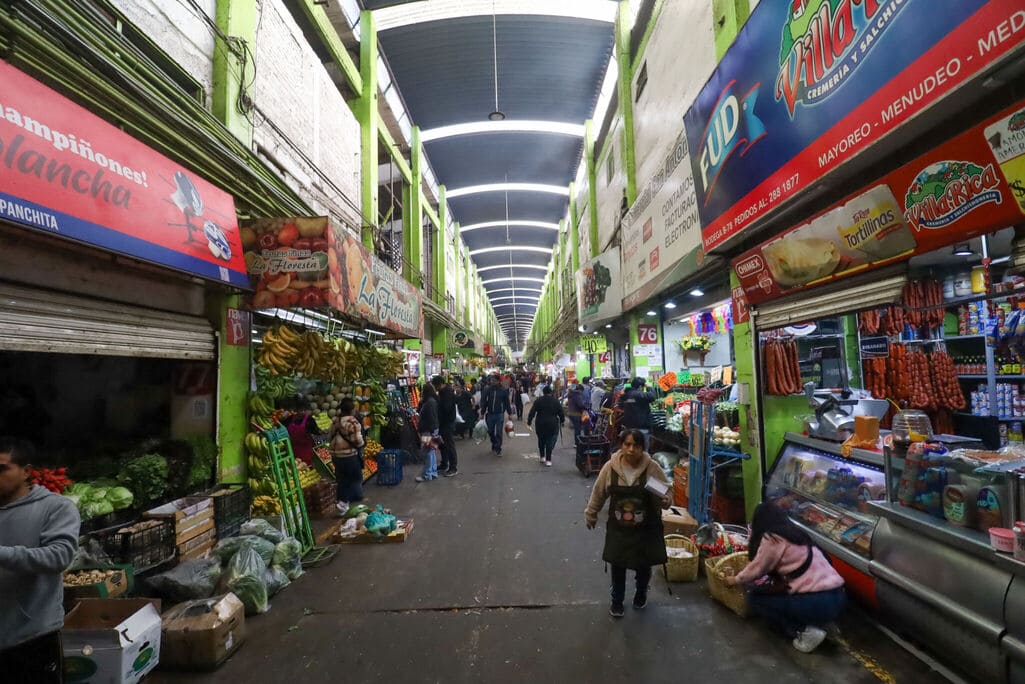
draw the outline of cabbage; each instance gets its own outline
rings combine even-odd
[[[301,543],[293,537],[286,537],[282,542],[276,545],[272,561],[273,567],[280,567],[286,574],[289,580],[294,580],[303,574],[302,563],[303,548]]]
[[[134,499],[132,492],[124,487],[118,486],[107,489],[106,500],[110,502],[115,510],[121,510],[131,507]]]
[[[211,553],[227,563],[247,541],[263,561],[265,567],[271,565],[275,552],[275,545],[265,539],[252,535],[242,535],[244,536],[231,537],[218,541]]]
[[[81,515],[83,519],[89,519],[98,517],[109,514],[114,512],[114,508],[109,501],[96,501],[94,502],[88,502],[81,506]]]
[[[83,499],[88,502],[99,502],[104,501],[107,499],[109,488],[105,487],[93,487],[90,491],[83,495]]]
[[[263,562],[260,554],[256,551],[254,541],[248,538],[241,545],[229,563],[226,576],[228,589],[234,593],[243,603],[247,616],[266,612],[269,608],[267,586],[265,579],[265,572],[268,564]]]
[[[63,494],[81,497],[85,496],[94,489],[92,484],[83,482],[79,482],[71,485],[64,490]]]

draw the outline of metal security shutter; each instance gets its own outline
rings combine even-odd
[[[769,330],[789,325],[808,322],[899,302],[903,288],[907,282],[907,273],[887,274],[867,274],[826,292],[794,297],[787,300],[764,304],[751,311],[756,328],[760,330]]]
[[[0,350],[202,360],[214,360],[216,351],[214,331],[206,320],[199,317],[160,312],[148,309],[9,285],[0,284]]]

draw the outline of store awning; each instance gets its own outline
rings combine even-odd
[[[200,360],[213,360],[216,356],[216,343],[213,329],[206,319],[34,289],[0,284],[0,318],[4,323],[0,328],[0,350],[36,352]]]
[[[768,330],[798,323],[802,323],[892,304],[898,301],[907,282],[907,274],[902,270],[885,272],[878,271],[855,278],[851,278],[840,286],[824,292],[819,291],[812,295],[804,294],[762,305],[750,312],[758,330]]]

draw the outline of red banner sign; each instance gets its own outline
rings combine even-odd
[[[792,292],[830,282],[849,275],[893,263],[1020,222],[1025,212],[1025,102],[988,120],[883,177],[877,184],[862,190],[816,216],[732,260],[732,264],[749,303],[756,304]]]
[[[227,311],[225,337],[226,344],[230,346],[249,346],[250,342],[251,320],[251,312],[232,308],[228,308]]]
[[[638,324],[638,344],[658,344],[659,340],[658,331],[658,326],[653,324]]]
[[[0,61],[0,210],[0,219],[206,278],[242,287],[249,287],[232,197],[219,189],[5,62]]]
[[[242,228],[242,241],[245,246],[245,259],[249,272],[256,280],[256,291],[251,303],[254,308],[329,307],[350,316],[413,338],[422,337],[422,302],[420,292],[367,250],[359,240],[343,227],[331,225],[328,217],[282,217],[258,220]]]

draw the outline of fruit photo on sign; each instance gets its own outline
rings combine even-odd
[[[240,228],[247,269],[256,290],[251,301],[253,308],[285,308],[294,307],[317,308],[327,304],[330,284],[329,221],[327,217],[280,217],[257,219]]]

